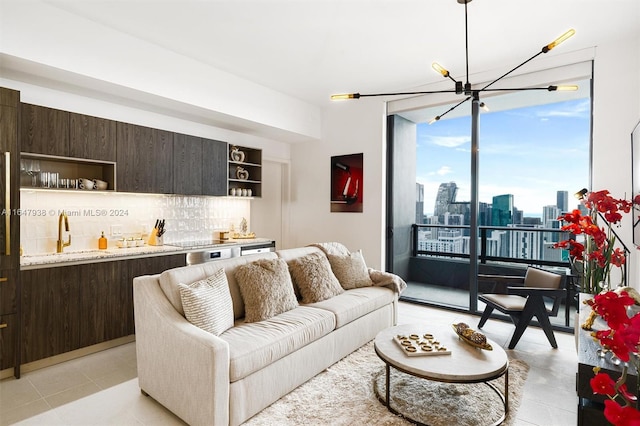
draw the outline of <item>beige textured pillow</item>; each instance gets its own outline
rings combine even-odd
[[[361,251],[359,250],[344,256],[327,254],[327,256],[333,272],[341,285],[345,290],[364,287],[373,286],[373,282],[369,275],[368,270]]]
[[[331,267],[327,258],[324,254],[318,253],[313,253],[294,259],[289,262],[289,268],[293,280],[300,290],[303,303],[313,303],[328,299],[336,295],[340,294],[344,291],[339,282],[331,270]]]
[[[281,259],[261,259],[237,267],[234,274],[245,304],[245,322],[255,322],[267,319],[295,308],[298,304],[294,291],[293,286],[286,262]]]
[[[234,322],[232,301],[224,269],[219,269],[211,276],[205,279],[188,284],[178,283],[182,303],[184,310],[186,319],[193,324],[217,336],[233,326]]]

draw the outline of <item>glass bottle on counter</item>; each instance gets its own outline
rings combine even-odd
[[[108,243],[107,239],[104,234],[104,232],[103,230],[100,239],[99,237],[98,244],[98,248],[102,250],[107,249]]]

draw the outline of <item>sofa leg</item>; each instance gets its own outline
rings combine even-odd
[[[143,396],[149,397],[150,395],[142,389],[141,390],[142,395],[145,395]]]

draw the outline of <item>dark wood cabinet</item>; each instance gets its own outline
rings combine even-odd
[[[10,369],[16,365],[15,354],[16,340],[18,336],[19,325],[17,320],[19,316],[16,314],[11,314],[7,315],[0,315],[0,370]],[[15,374],[17,378],[20,374]]]
[[[21,152],[44,154],[58,156],[69,156],[69,112],[31,104],[21,103]]]
[[[202,138],[174,133],[173,162],[173,192],[177,194],[188,195],[203,195],[203,180],[202,176],[203,170],[203,143]]]
[[[20,377],[18,343],[20,331],[19,314],[19,290],[20,284],[19,277],[20,217],[17,213],[20,203],[20,167],[19,162],[20,142],[19,135],[20,113],[20,92],[0,87],[0,211],[0,273],[0,370],[13,368],[13,373],[16,378]]]
[[[79,332],[79,283],[77,266],[64,267],[21,271],[22,309],[21,321],[22,325],[21,359],[24,364],[80,348]]]
[[[75,113],[69,113],[69,154],[71,157],[116,162],[116,139],[117,123],[116,121]]]
[[[132,313],[132,303],[128,296],[127,285],[128,277],[126,267],[126,261],[108,262],[82,265],[78,265],[79,287],[79,336],[80,348],[121,337],[133,334],[133,328],[129,326],[131,322]]]
[[[228,195],[227,188],[228,144],[225,142],[207,139],[203,139],[202,172],[202,195],[219,196],[223,196]]]
[[[117,126],[117,187],[119,191],[146,193],[159,193],[164,194],[173,193],[173,133],[157,129],[119,122]]]
[[[22,361],[26,363],[134,334],[133,288],[132,283],[135,276],[156,274],[168,269],[186,265],[186,256],[182,254],[171,255],[58,267],[21,271],[22,287],[22,324],[23,328],[21,349]]]

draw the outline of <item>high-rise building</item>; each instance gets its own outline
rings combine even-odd
[[[493,226],[505,226],[513,224],[514,212],[513,194],[504,194],[504,195],[493,196],[491,224]]]
[[[443,223],[444,213],[449,212],[449,205],[455,202],[458,188],[456,182],[448,182],[446,183],[441,183],[439,187],[435,202],[434,211],[434,216],[438,217],[439,223]]]
[[[415,223],[420,224],[424,223],[424,185],[416,182],[416,214]]]
[[[560,212],[561,213],[565,213],[569,211],[568,200],[568,191],[557,191],[557,200],[556,205]]]
[[[559,217],[561,211],[559,207],[552,205],[548,205],[543,207],[543,217],[542,219],[544,228],[558,229],[560,228],[560,224],[557,218]],[[560,234],[558,233],[544,232],[544,240],[547,242],[556,242],[560,241]]]

